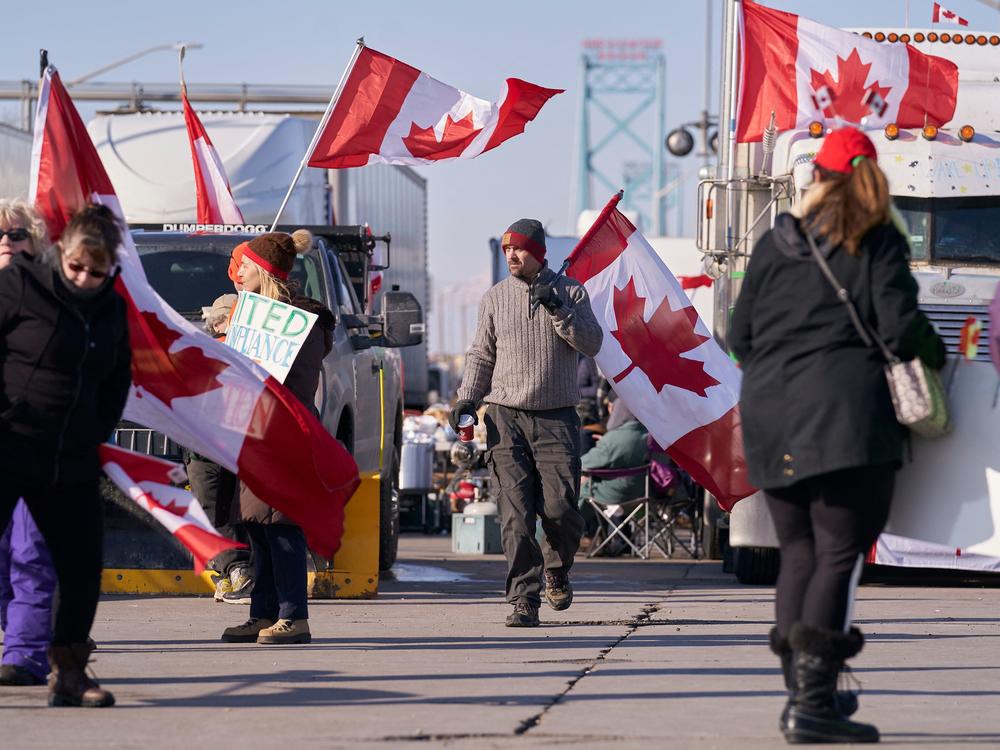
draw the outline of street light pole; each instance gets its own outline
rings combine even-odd
[[[199,49],[204,46],[200,43],[178,42],[176,43],[155,45],[141,50],[126,57],[101,67],[75,79],[68,82],[68,86],[80,84],[113,69],[133,61],[153,52],[169,50],[177,50],[182,48],[193,49]]]

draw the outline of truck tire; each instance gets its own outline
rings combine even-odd
[[[732,549],[733,555],[733,568],[738,582],[742,584],[757,585],[773,585],[777,580],[780,558],[778,549],[763,547],[739,547]]]
[[[399,510],[398,474],[399,466],[399,448],[395,447],[386,455],[380,482],[380,504],[379,565],[380,572],[389,571],[397,560],[400,527]]]

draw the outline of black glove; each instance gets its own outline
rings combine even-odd
[[[560,308],[563,304],[556,294],[552,283],[536,282],[531,286],[531,302],[535,305],[540,305],[546,308],[549,312],[553,312]]]
[[[449,416],[449,424],[454,432],[458,434],[459,428],[459,420],[463,414],[467,414],[472,416],[475,424],[479,423],[478,414],[477,416],[475,403],[470,400],[464,399],[456,402],[455,406],[452,410]]]

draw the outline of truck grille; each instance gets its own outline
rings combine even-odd
[[[945,342],[949,354],[958,354],[961,330],[967,318],[971,316],[977,317],[982,326],[977,355],[975,361],[990,362],[990,319],[988,305],[924,305],[920,306]]]
[[[114,433],[111,441],[120,447],[143,454],[179,460],[181,456],[180,446],[161,433],[134,423],[122,421]]]

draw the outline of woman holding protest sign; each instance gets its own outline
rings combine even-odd
[[[101,578],[103,522],[98,482],[101,470],[97,447],[109,438],[123,411],[131,379],[131,354],[124,301],[113,288],[122,229],[111,211],[104,206],[86,205],[70,218],[57,245],[35,260],[21,252],[0,275],[0,452],[5,458],[5,481],[0,487],[0,526],[6,527],[18,498],[23,498],[48,546],[57,576],[60,593],[48,657],[52,673],[49,683],[49,705],[102,707],[113,705],[114,697],[87,674],[86,667],[94,644],[88,639],[96,610]]]
[[[236,522],[245,523],[251,540],[255,582],[251,597],[250,617],[244,624],[226,629],[221,638],[227,642],[254,642],[270,644],[308,643],[311,639],[308,623],[307,598],[307,547],[302,529],[241,483]],[[298,230],[292,235],[274,232],[261,235],[241,245],[242,259],[238,277],[244,291],[292,305],[319,316],[299,349],[283,383],[303,403],[312,410],[324,358],[332,348],[333,315],[325,306],[315,300],[295,295],[295,286],[288,280],[298,254],[311,248],[312,236],[307,230]]]
[[[846,718],[858,707],[854,695],[835,690],[839,671],[863,647],[862,633],[851,624],[853,597],[865,556],[887,521],[896,473],[901,464],[906,430],[897,421],[884,371],[885,359],[879,348],[867,344],[878,336],[900,360],[921,359],[930,368],[940,369],[945,361],[945,346],[917,305],[918,286],[909,269],[907,241],[892,223],[887,179],[877,165],[875,146],[862,131],[847,126],[828,134],[815,159],[815,183],[806,193],[797,216],[783,213],[755,246],[732,320],[730,342],[744,369],[740,407],[750,481],[764,490],[780,543],[781,561],[776,590],[776,626],[771,633],[771,647],[781,659],[789,698],[780,726],[788,742],[878,742],[878,729]]]

